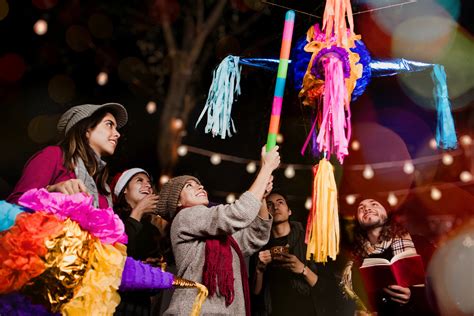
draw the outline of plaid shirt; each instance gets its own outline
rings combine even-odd
[[[389,240],[383,241],[374,245],[367,241],[364,246],[365,250],[368,255],[374,254],[378,254],[382,253],[391,246],[392,251],[394,256],[410,249],[416,251],[413,241],[411,240],[411,236],[408,234],[401,238],[397,237]]]

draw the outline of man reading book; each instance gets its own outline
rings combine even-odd
[[[390,217],[382,203],[374,199],[369,198],[361,201],[356,212],[356,223],[354,233],[353,261],[349,262],[343,274],[342,284],[347,293],[358,302],[358,315],[368,315],[372,312],[376,312],[380,315],[420,315],[420,311],[416,305],[413,291],[417,292],[421,289],[421,295],[415,295],[417,300],[424,295],[422,287],[418,289],[412,286],[422,281],[423,267],[416,266],[417,276],[401,276],[400,273],[409,273],[410,269],[392,269],[393,274],[393,284],[382,283],[382,274],[374,278],[373,274],[361,273],[360,268],[366,258],[378,258],[385,259],[390,262],[395,256],[402,257],[407,253],[416,258],[416,250],[410,234]],[[396,282],[401,279],[410,281]]]

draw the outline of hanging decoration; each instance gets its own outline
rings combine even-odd
[[[60,313],[66,315],[112,315],[120,301],[119,291],[166,289],[176,287],[193,287],[198,289],[199,293],[194,305],[192,315],[198,315],[203,302],[207,295],[207,289],[198,283],[181,279],[167,272],[126,256],[126,245],[127,239],[122,222],[111,208],[105,209],[93,208],[92,197],[81,194],[67,195],[60,193],[51,193],[44,189],[32,189],[24,194],[19,201],[23,207],[0,201],[0,303],[0,314],[8,314],[12,310],[18,309],[27,314],[47,315],[53,313]]]

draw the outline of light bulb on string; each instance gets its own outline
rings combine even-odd
[[[430,139],[429,143],[429,147],[434,150],[438,149],[437,148],[437,142],[435,138],[431,138],[433,139]]]
[[[41,36],[42,35],[46,34],[48,30],[48,24],[44,19],[40,19],[34,24],[33,29],[36,34]]]
[[[172,123],[172,125],[173,129],[178,130],[182,129],[184,124],[182,120],[179,118],[173,118]]]
[[[355,151],[358,151],[360,148],[360,142],[357,140],[353,140],[351,144],[351,149]]]
[[[108,80],[108,74],[105,72],[100,72],[97,76],[96,80],[98,85],[103,86],[107,84]]]
[[[466,183],[472,181],[473,177],[473,175],[468,171],[463,171],[461,172],[459,177],[462,182]]]
[[[441,199],[442,195],[441,191],[435,187],[432,187],[430,193],[431,198],[436,201]]]
[[[354,204],[356,200],[356,196],[351,194],[352,195],[347,195],[346,198],[346,202],[348,205],[352,205]]]
[[[253,162],[249,162],[246,167],[246,171],[249,173],[253,173],[255,172],[257,168],[256,163],[252,161]]]
[[[442,163],[447,166],[451,165],[453,162],[453,156],[447,153],[445,153],[444,155],[443,153],[442,159]]]
[[[213,165],[217,165],[221,163],[221,156],[218,154],[213,154],[212,156],[211,154],[210,161]]]
[[[277,133],[276,139],[276,143],[279,144],[283,143],[284,139],[283,135],[279,133],[278,135]]]
[[[414,172],[415,168],[412,162],[410,161],[408,161],[404,163],[403,169],[404,173],[408,174],[412,174]]]
[[[307,197],[306,201],[305,202],[305,209],[310,210],[312,206],[312,199],[311,197]]]
[[[289,178],[290,179],[294,177],[295,175],[295,170],[293,166],[289,165],[285,170],[284,173],[285,177]]]
[[[188,151],[188,150],[187,146],[183,145],[180,145],[177,149],[177,154],[182,157],[186,155]]]
[[[466,146],[468,146],[472,144],[472,137],[471,139],[470,135],[464,135],[460,137],[459,142],[460,140],[461,145]]]
[[[374,171],[370,165],[366,165],[364,169],[362,174],[365,179],[372,179],[374,176]]]
[[[226,202],[229,204],[235,202],[236,199],[235,194],[231,193],[229,194],[228,194],[226,198]]]
[[[398,199],[396,195],[392,192],[391,192],[388,194],[387,201],[388,202],[390,206],[396,206],[398,202]]]
[[[165,184],[166,183],[170,180],[170,177],[167,175],[161,175],[159,181],[161,185]]]
[[[157,108],[157,104],[153,101],[149,101],[146,106],[146,109],[147,113],[151,114],[155,113]]]

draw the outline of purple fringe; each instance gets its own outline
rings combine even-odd
[[[313,64],[311,70],[311,74],[315,76],[316,78],[325,80],[321,76],[324,74],[319,71],[319,62],[320,58],[326,54],[331,53],[335,53],[342,62],[343,66],[343,71],[345,79],[346,78],[350,77],[350,68],[349,53],[344,48],[336,46],[332,46],[330,47],[321,49],[318,53],[314,59]]]
[[[122,281],[119,290],[122,291],[149,290],[172,288],[174,277],[171,273],[164,272],[160,269],[128,257],[127,257],[122,277]]]
[[[0,315],[19,316],[25,316],[30,315],[41,316],[60,315],[58,314],[54,314],[48,311],[43,305],[33,304],[29,298],[19,293],[11,293],[6,295],[0,295]]]

